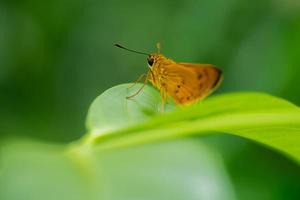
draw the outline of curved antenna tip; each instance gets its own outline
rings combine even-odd
[[[130,49],[127,48],[121,45],[116,43],[116,44],[113,45],[119,48],[125,49],[125,50],[140,54],[146,55],[150,55],[150,54],[138,51],[137,51]]]

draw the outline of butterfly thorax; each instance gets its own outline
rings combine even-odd
[[[159,89],[162,88],[164,76],[165,76],[166,72],[165,66],[176,63],[174,61],[168,58],[167,58],[161,54],[157,53],[152,53],[154,54],[150,54],[148,58],[148,64],[150,69],[148,78],[151,83],[156,87]]]

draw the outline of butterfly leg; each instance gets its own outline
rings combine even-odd
[[[134,97],[141,92],[144,87],[146,86],[148,79],[148,74],[147,74],[143,84],[136,93],[135,93],[131,95],[126,97],[128,99],[130,99]],[[134,83],[135,84],[138,82]],[[144,73],[143,75],[145,75]]]
[[[161,111],[163,114],[164,110],[164,109],[166,101],[166,95],[165,91],[160,90],[162,91],[160,91],[161,97],[161,101],[162,99],[161,104]]]
[[[129,89],[133,87],[144,78],[145,78],[146,74],[142,74],[134,83],[127,88],[128,89]]]

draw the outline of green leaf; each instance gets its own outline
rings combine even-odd
[[[83,146],[77,146],[66,151],[64,146],[52,145],[44,143],[21,140],[19,141],[10,141],[0,146],[1,159],[0,184],[0,200],[7,200],[55,200],[59,199],[68,200],[122,200],[126,199],[161,200],[169,199],[184,200],[200,199],[207,200],[235,200],[235,195],[228,176],[224,168],[223,163],[218,154],[199,142],[188,140],[174,141],[165,143],[140,146],[119,151],[100,152],[93,149],[87,149]]]
[[[166,140],[194,135],[199,135],[217,133],[231,134],[250,139],[276,149],[295,159],[300,163],[300,111],[298,107],[287,101],[267,94],[259,93],[238,93],[226,94],[208,98],[197,105],[185,108],[179,108],[172,112],[161,115],[157,115],[157,105],[160,100],[158,92],[147,86],[141,96],[130,102],[130,107],[126,106],[126,95],[125,88],[129,86],[123,85],[112,88],[96,99],[89,112],[89,116],[87,122],[91,133],[85,142],[94,144],[98,149],[112,149],[132,145],[137,145],[157,141]],[[102,109],[93,109],[96,108],[111,108],[122,103],[124,106],[119,110],[114,110],[114,116],[118,116],[117,120],[123,123],[115,123],[115,117],[107,117],[102,122],[100,118],[90,117],[95,116],[99,111],[99,116],[104,116],[106,112]],[[112,101],[107,100],[104,105],[102,99],[106,99],[109,94],[117,94]],[[143,113],[145,107],[152,110],[151,114],[141,116],[136,113]],[[102,132],[109,123],[111,129]],[[126,109],[126,115],[118,113],[125,113]],[[147,100],[147,103],[142,101]]]
[[[176,107],[171,103],[167,104],[167,113],[160,113],[160,97],[158,91],[148,86],[133,99],[127,101],[126,96],[130,95],[127,90],[129,85],[121,85],[110,89],[98,97],[90,108],[87,121],[88,133],[84,139],[67,147],[22,140],[18,142],[9,142],[1,144],[0,199],[38,199],[42,198],[46,200],[59,199],[107,199],[111,200],[130,199],[235,199],[233,189],[224,169],[222,161],[215,152],[195,140],[175,140],[175,138],[216,133],[229,134],[250,139],[273,148],[300,162],[300,112],[298,107],[284,100],[261,93],[238,93],[226,94],[208,98],[196,105],[188,107]]]
[[[90,108],[88,114],[86,124],[87,128],[89,132],[100,133],[126,127],[149,120],[152,116],[160,114],[161,106],[161,99],[159,93],[152,87],[147,86],[137,95],[133,98],[129,99],[125,98],[131,95],[138,91],[138,89],[143,86],[138,83],[135,87],[129,88],[131,84],[123,84],[114,87],[106,91],[95,99]],[[174,106],[174,104],[167,104],[166,110],[171,110]]]

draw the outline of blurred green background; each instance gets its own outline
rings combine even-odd
[[[217,93],[240,91],[262,91],[284,98],[300,106],[300,0],[255,0],[251,1],[229,0],[185,0],[148,1],[130,0],[126,1],[116,0],[42,0],[0,0],[0,111],[1,137],[27,137],[63,143],[75,140],[85,133],[84,123],[88,107],[94,98],[110,87],[121,83],[135,81],[138,76],[147,70],[146,58],[112,47],[116,42],[137,50],[149,52],[156,51],[155,43],[160,40],[162,47],[162,53],[176,61],[215,64],[224,71],[225,80]],[[235,185],[235,189],[242,199],[253,199],[253,195],[259,199],[297,199],[300,195],[300,172],[298,166],[280,155],[251,142],[231,136],[211,136],[201,139],[220,151],[225,161],[226,167]]]

